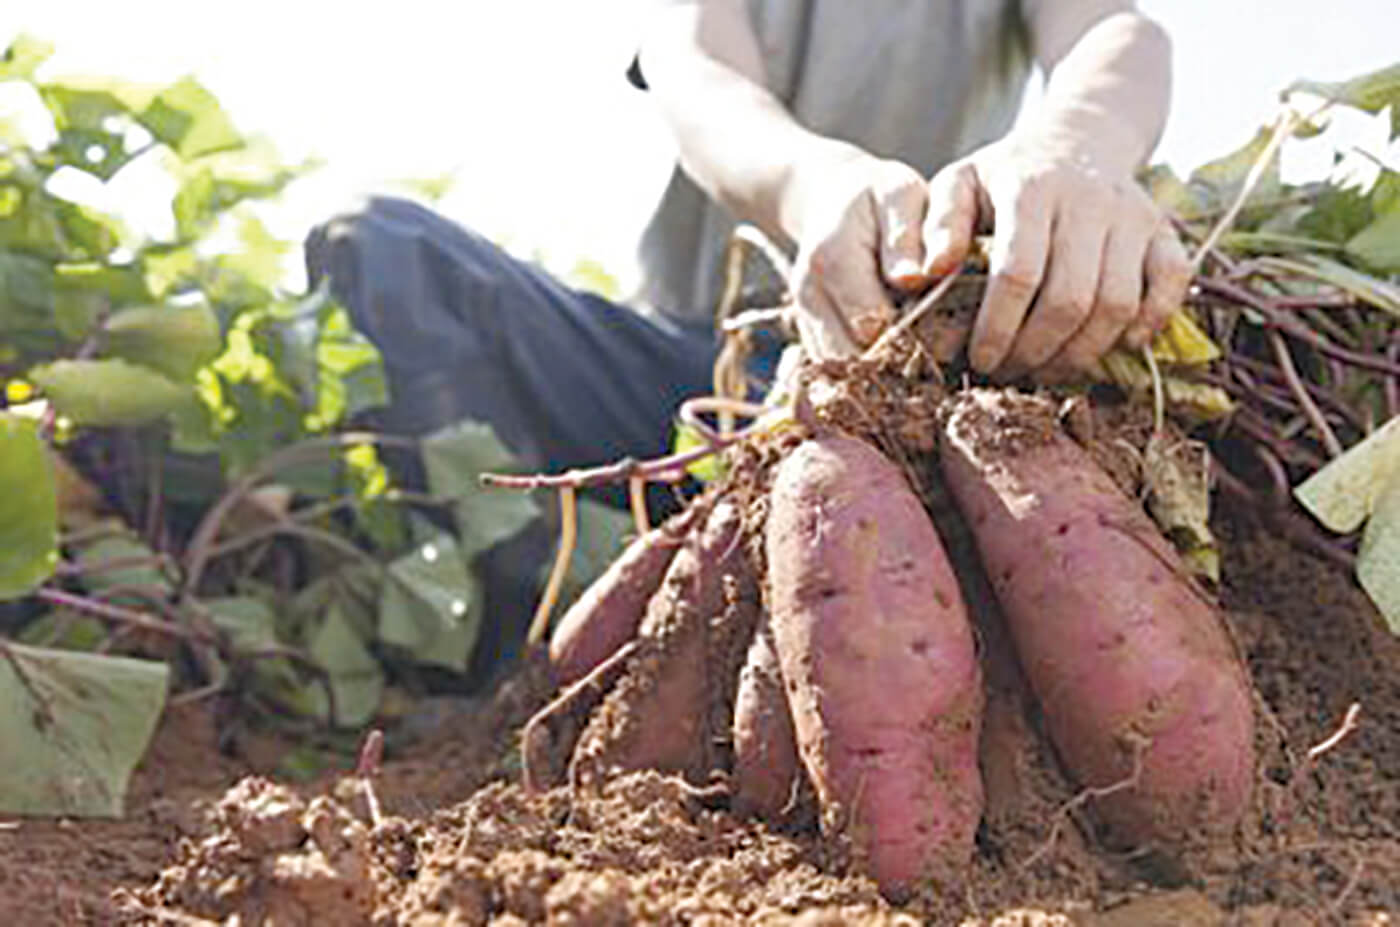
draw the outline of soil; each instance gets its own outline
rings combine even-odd
[[[896,908],[850,866],[848,855],[819,839],[809,817],[776,829],[732,814],[726,793],[652,771],[532,792],[522,788],[518,731],[551,694],[540,658],[528,660],[495,691],[442,717],[431,735],[393,750],[369,782],[350,775],[298,787],[266,777],[267,753],[224,741],[212,707],[200,704],[171,709],[131,787],[126,818],[114,821],[0,820],[0,924],[610,924],[655,923],[1075,925],[1213,925],[1392,924],[1400,917],[1400,646],[1348,574],[1286,542],[1255,510],[1220,499],[1212,521],[1222,554],[1222,596],[1234,641],[1249,666],[1258,696],[1260,770],[1251,810],[1232,838],[1187,869],[1097,846],[1083,813],[1091,802],[1067,781],[1044,737],[990,597],[973,569],[964,577],[969,605],[978,618],[988,698],[980,755],[988,801],[974,862],[961,891],[923,894]],[[921,487],[956,559],[969,549],[955,522],[937,516],[944,503],[932,485]]]

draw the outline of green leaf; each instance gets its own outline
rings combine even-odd
[[[160,91],[140,113],[139,120],[158,140],[168,145],[183,159],[190,159],[244,145],[244,140],[235,129],[213,95],[192,77],[186,77]]]
[[[723,465],[719,455],[713,454],[693,462],[686,467],[687,472],[695,478],[703,482],[712,482],[719,479],[723,473]],[[705,444],[704,440],[694,428],[684,423],[676,423],[672,449],[673,454],[682,454],[699,448]]]
[[[199,258],[193,247],[181,246],[159,246],[146,249],[141,253],[139,261],[146,285],[153,296],[158,298],[163,297],[194,279],[199,269]]]
[[[109,637],[109,627],[102,622],[69,609],[55,609],[44,614],[27,624],[15,638],[21,643],[58,649],[91,652],[97,650]]]
[[[207,610],[214,625],[227,636],[235,654],[245,655],[259,652],[278,643],[275,615],[265,602],[253,596],[236,596],[201,600]]]
[[[1336,533],[1349,533],[1358,529],[1373,510],[1392,473],[1400,471],[1400,416],[1389,421],[1366,438],[1320,469],[1295,489],[1294,493],[1299,502],[1325,526]]]
[[[9,333],[46,327],[47,317],[53,303],[54,283],[54,270],[48,262],[28,255],[0,251],[0,333]]]
[[[1164,165],[1154,165],[1143,172],[1140,179],[1155,203],[1164,209],[1185,219],[1189,219],[1205,211],[1206,205],[1201,196],[1180,180],[1170,168]]]
[[[150,88],[133,83],[109,78],[68,78],[61,81],[48,82],[38,85],[39,94],[52,116],[57,130],[108,131],[114,120],[130,119],[150,100]]]
[[[1374,509],[1366,527],[1358,554],[1356,570],[1358,581],[1378,608],[1392,633],[1400,636],[1400,469],[1391,472],[1385,484],[1375,498]]]
[[[53,473],[35,423],[12,414],[0,412],[0,486],[7,488],[0,495],[0,600],[24,596],[50,575],[57,561],[57,502]]]
[[[336,714],[333,723],[346,727],[356,727],[368,723],[376,715],[385,685],[383,670],[349,620],[334,602],[327,609],[323,619],[308,648],[309,653],[327,673],[335,696]],[[321,684],[315,681],[307,693],[323,716],[329,709]]]
[[[1201,166],[1192,173],[1188,182],[1194,194],[1203,201],[1203,207],[1208,211],[1228,208],[1238,196],[1248,175],[1264,152],[1273,134],[1272,128],[1262,127],[1248,143],[1230,154]],[[1254,204],[1277,197],[1281,189],[1279,165],[1276,156],[1246,200],[1246,208]]]
[[[185,171],[172,204],[178,233],[182,239],[192,239],[209,229],[216,219],[240,202],[276,196],[293,180],[315,165],[307,164],[291,167],[278,163],[270,152],[262,148],[250,147],[230,152],[204,157]]]
[[[330,304],[323,320],[316,348],[317,380],[316,414],[323,427],[328,427],[363,411],[385,405],[387,401],[387,389],[382,361],[377,348],[351,325],[347,312],[337,304]]]
[[[1387,106],[1391,107],[1392,139],[1400,134],[1400,62],[1343,82],[1322,82],[1307,80],[1296,81],[1285,90],[1285,95],[1299,90],[1373,113],[1378,113]]]
[[[165,663],[65,651],[38,649],[15,644],[0,644],[0,744],[4,744],[6,756],[24,760],[0,763],[0,813],[55,816],[121,816],[129,777],[145,750],[162,711],[170,672]]]
[[[238,232],[240,248],[220,255],[211,262],[212,273],[205,283],[205,293],[212,302],[238,308],[263,308],[274,299],[275,290],[283,283],[283,258],[292,250],[292,246],[270,234],[263,223],[251,214],[240,217]]]
[[[96,594],[120,587],[145,587],[160,593],[170,593],[173,589],[170,580],[160,569],[155,552],[134,535],[119,528],[122,533],[105,536],[80,548],[75,558],[78,566],[82,569],[81,583],[88,592]]]
[[[152,368],[179,382],[192,380],[196,370],[214,360],[222,352],[223,342],[217,318],[206,303],[181,305],[133,307],[116,313],[104,324],[105,346],[104,353]]]
[[[271,700],[283,710],[299,714],[316,715],[314,698],[307,697],[304,676],[289,657],[265,655],[267,651],[279,644],[276,615],[264,600],[252,595],[199,600],[199,605],[216,627],[227,636],[235,657],[251,658],[251,676],[256,691]]]
[[[104,181],[108,181],[132,160],[134,154],[127,150],[124,136],[119,133],[100,130],[68,128],[60,131],[58,140],[50,149],[62,165],[84,171]]]
[[[107,426],[135,426],[156,422],[194,400],[191,390],[173,382],[156,371],[118,359],[97,360],[62,360],[30,369],[27,377],[41,388],[58,411],[80,425]]]
[[[47,200],[48,207],[61,232],[62,253],[65,260],[100,260],[105,258],[116,248],[124,236],[118,219],[86,206],[57,197],[49,196]]]
[[[1359,300],[1396,315],[1400,315],[1400,288],[1334,260],[1314,254],[1301,254],[1289,259],[1265,256],[1257,259],[1261,266],[1294,274],[1336,286]]]
[[[1348,253],[1375,271],[1382,274],[1400,273],[1400,209],[1381,216],[1346,243]]]
[[[56,209],[59,201],[39,189],[22,190],[14,186],[0,186],[0,249],[61,261],[69,257],[69,250]]]
[[[487,472],[508,472],[517,469],[517,462],[496,437],[489,425],[473,421],[465,421],[436,431],[422,441],[422,454],[430,490],[435,496],[456,499],[455,515],[464,558],[470,559],[499,542],[516,534],[540,514],[530,495],[524,492],[481,486],[480,475]]]
[[[53,47],[50,43],[22,34],[13,40],[0,58],[0,81],[31,78],[35,69],[53,53]]]
[[[95,262],[61,264],[54,268],[54,320],[60,332],[70,340],[81,340],[92,333],[98,320],[103,314],[135,304],[151,301],[153,297],[146,285],[141,269],[136,265],[110,266]]]
[[[1287,230],[1301,237],[1321,240],[1328,243],[1344,243],[1372,222],[1375,215],[1371,199],[1356,188],[1340,188],[1330,185],[1320,185],[1312,199],[1311,208],[1299,218],[1294,229]]]
[[[1373,212],[1377,216],[1400,210],[1400,172],[1386,168],[1380,171],[1369,195]]]
[[[481,593],[478,583],[467,568],[462,551],[450,535],[439,534],[391,563],[381,593],[378,630],[380,639],[386,643],[406,650],[421,661],[460,670],[465,668],[475,642],[481,618]]]

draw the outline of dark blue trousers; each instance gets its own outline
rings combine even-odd
[[[694,329],[648,317],[593,294],[568,288],[537,267],[513,258],[491,242],[411,201],[375,197],[358,209],[334,218],[310,232],[305,251],[311,284],[326,280],[359,329],[376,344],[384,359],[391,401],[382,426],[398,434],[420,435],[465,418],[486,422],[530,470],[547,471],[662,455],[668,450],[674,413],[683,398],[709,393],[717,344],[710,326]],[[479,678],[517,650],[552,539],[541,523],[484,555],[480,565],[487,585],[487,621],[472,672]]]

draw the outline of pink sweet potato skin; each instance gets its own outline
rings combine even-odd
[[[944,429],[940,459],[944,477],[974,535],[982,561],[1059,755],[1081,786],[1101,788],[1137,779],[1092,804],[1111,844],[1170,848],[1231,827],[1247,806],[1254,775],[1252,698],[1248,679],[1230,644],[1220,611],[1186,579],[1175,552],[1136,502],[1124,495],[1084,449],[1060,431],[1048,401],[1007,392],[977,389],[958,397]]]
[[[734,805],[740,814],[754,814],[772,822],[780,821],[793,802],[799,768],[791,716],[770,625],[764,620],[755,633],[740,673],[734,708],[733,731],[734,759],[733,777]]]
[[[613,769],[654,769],[682,774],[702,784],[713,766],[715,738],[710,713],[714,684],[712,625],[727,610],[726,583],[740,590],[756,586],[741,537],[742,519],[738,507],[723,499],[708,508],[701,528],[691,533],[673,558],[662,581],[650,599],[637,633],[638,651],[628,659],[625,674],[594,713],[575,750],[573,771],[576,782]]]
[[[977,748],[983,702],[980,668],[959,586],[929,518],[899,470],[874,448],[852,437],[828,436],[803,442],[781,462],[773,484],[765,539],[772,627],[802,762],[818,795],[826,830],[848,830],[867,868],[888,895],[900,898],[925,878],[948,879],[969,862],[983,803]]]
[[[683,540],[705,506],[696,504],[632,542],[608,568],[567,610],[552,632],[549,643],[549,661],[556,685],[566,686],[585,676],[624,643],[635,636],[649,600],[660,584]]]

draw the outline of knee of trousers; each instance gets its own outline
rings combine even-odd
[[[412,359],[417,363],[452,363],[498,337],[497,321],[488,309],[499,302],[496,292],[507,275],[504,253],[489,241],[413,201],[377,195],[364,200],[312,229],[304,243],[308,279],[313,286],[327,284],[335,298],[346,308],[354,325],[376,343],[391,363],[397,358]]]

